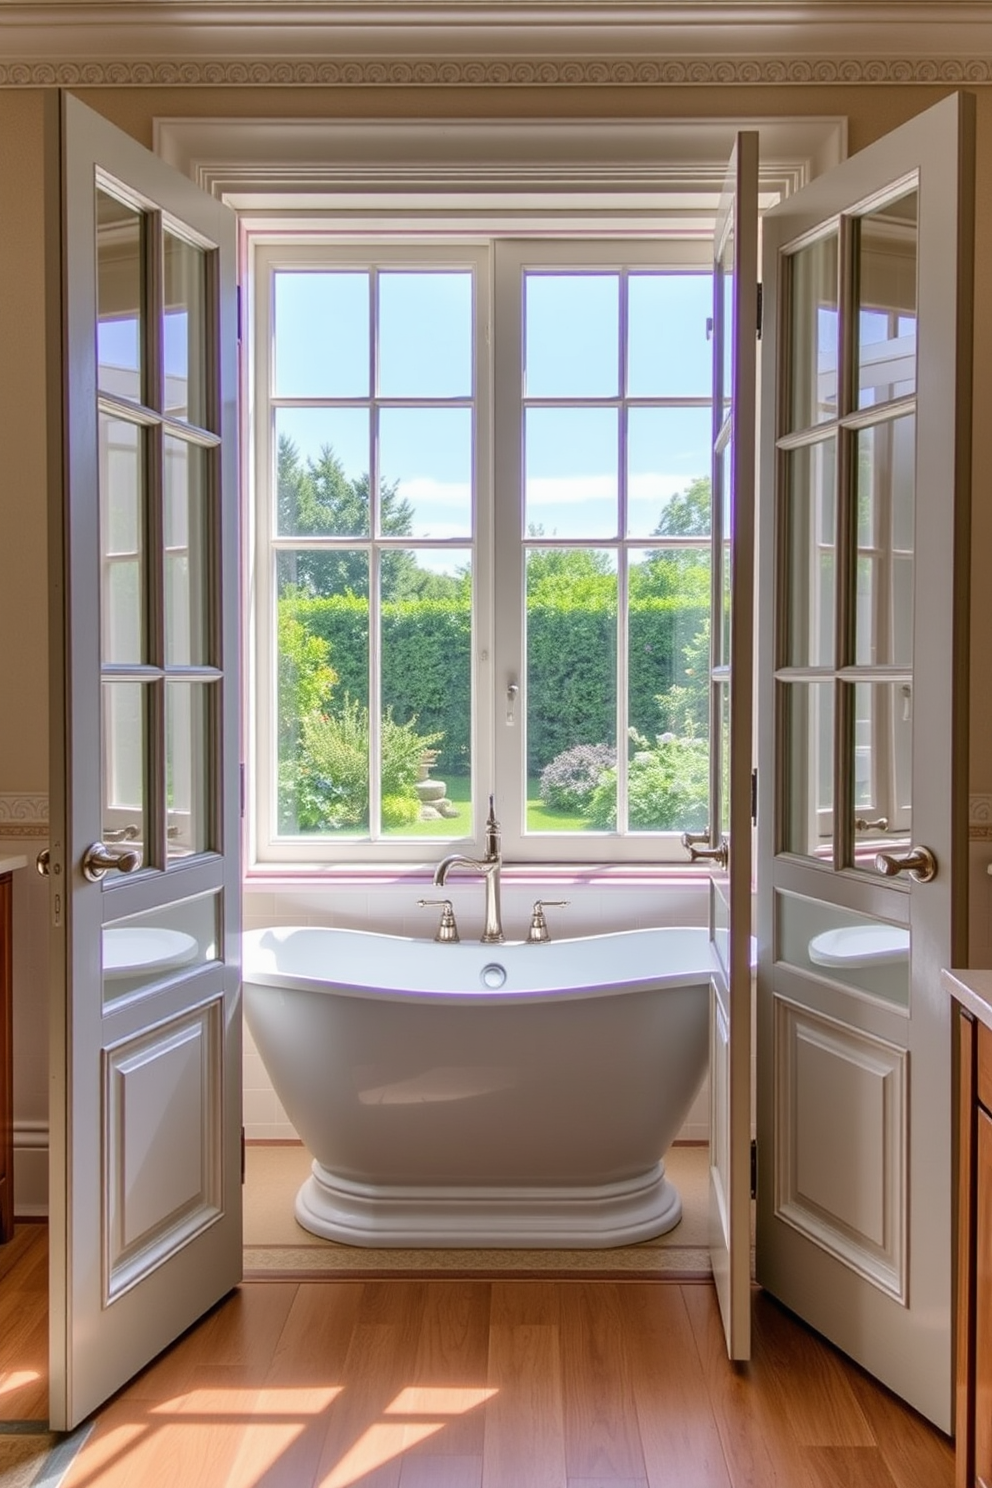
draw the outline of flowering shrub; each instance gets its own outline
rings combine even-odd
[[[633,729],[629,731],[637,750],[628,763],[629,829],[634,830],[677,831],[702,829],[708,821],[709,799],[709,752],[706,740],[693,737],[677,737],[669,733],[656,736],[653,746]],[[603,829],[616,829],[616,769],[612,768],[604,773],[589,802],[588,814],[591,826]]]
[[[540,779],[540,797],[545,804],[554,810],[579,813],[585,811],[603,773],[615,765],[616,750],[608,744],[581,744],[561,752],[542,771]]]

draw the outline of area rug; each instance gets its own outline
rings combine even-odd
[[[244,1265],[246,1278],[319,1276],[456,1275],[578,1276],[604,1278],[666,1276],[676,1280],[710,1275],[710,1263],[707,1245],[708,1182],[708,1148],[701,1145],[675,1145],[665,1157],[666,1173],[682,1195],[683,1216],[676,1228],[656,1239],[609,1249],[407,1249],[354,1247],[315,1237],[297,1224],[293,1213],[296,1192],[309,1174],[311,1158],[303,1146],[258,1144],[247,1146],[244,1198]]]

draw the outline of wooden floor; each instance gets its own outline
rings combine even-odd
[[[236,1291],[105,1407],[64,1481],[64,1488],[352,1488],[771,1488],[953,1488],[953,1456],[948,1441],[765,1296],[756,1293],[754,1359],[747,1367],[727,1364],[713,1290],[708,1284],[642,1281],[442,1280],[248,1282]],[[7,1420],[41,1410],[44,1321],[43,1247],[35,1233],[0,1254],[0,1413]]]

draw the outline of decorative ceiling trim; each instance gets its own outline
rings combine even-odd
[[[30,61],[0,62],[0,87],[311,87],[639,87],[771,85],[980,85],[992,82],[992,57],[939,58],[838,56],[810,59],[777,57],[713,58],[598,58],[561,60],[482,57],[434,60],[376,57],[336,61],[231,59],[182,60]]]

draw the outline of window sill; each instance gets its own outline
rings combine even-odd
[[[705,866],[673,863],[649,864],[607,864],[503,863],[501,878],[504,885],[556,884],[603,888],[613,884],[653,884],[660,883],[698,885],[708,879],[709,871]],[[262,892],[301,886],[348,886],[433,884],[432,866],[379,864],[364,869],[349,865],[322,867],[258,865],[243,875],[243,889]],[[462,872],[459,881],[480,877]]]

